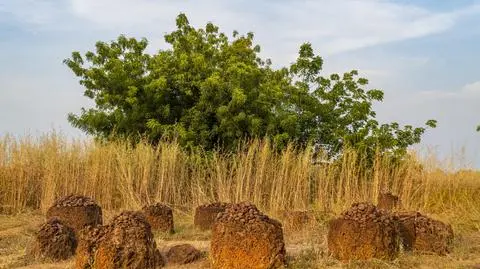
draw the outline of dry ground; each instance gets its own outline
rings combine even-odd
[[[404,253],[396,260],[389,262],[375,260],[364,262],[355,262],[348,264],[342,264],[328,256],[327,251],[325,222],[321,221],[299,232],[285,232],[285,237],[289,262],[288,268],[480,268],[480,231],[464,231],[456,235],[455,243],[453,251],[450,255],[444,257]],[[0,215],[0,268],[23,268],[27,269],[42,268],[73,268],[73,259],[65,262],[57,263],[35,261],[25,256],[26,249],[29,245],[37,228],[45,218],[38,211],[14,216],[6,215]],[[188,215],[176,215],[176,233],[172,235],[155,234],[159,249],[164,253],[172,246],[179,243],[189,243],[205,252],[205,259],[192,265],[184,266],[167,266],[167,268],[209,268],[208,255],[210,233],[198,231],[192,227],[192,217]],[[107,212],[106,217],[107,221],[113,215]]]

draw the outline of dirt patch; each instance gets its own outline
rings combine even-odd
[[[450,253],[454,235],[451,225],[446,224],[423,215],[418,212],[401,212],[397,214],[399,221],[399,227],[401,239],[405,250],[410,251],[412,250],[419,253],[426,254],[433,254],[445,255]]]
[[[33,245],[28,248],[27,254],[37,260],[47,260],[58,261],[65,260],[71,257],[75,254],[75,250],[77,246],[77,241],[73,229],[67,226],[63,225],[61,221],[57,218],[52,218],[42,225],[37,233],[36,233]]]
[[[155,204],[142,207],[142,211],[150,225],[153,231],[157,231],[164,232],[172,234],[174,233],[174,227],[173,212],[171,208],[167,206],[160,203]]]
[[[182,244],[180,245],[176,245],[170,248],[166,254],[166,257],[169,264],[186,264],[194,262],[202,258],[202,252],[201,252],[191,245],[189,244]]]
[[[452,251],[447,256],[429,255],[422,255],[406,252],[393,261],[387,261],[374,259],[367,261],[353,261],[349,264],[345,264],[335,259],[328,254],[327,239],[328,228],[321,222],[314,225],[311,230],[307,229],[290,235],[292,239],[288,243],[287,237],[285,246],[289,261],[288,268],[294,269],[315,268],[387,268],[472,268],[476,264],[480,264],[480,234],[478,229],[471,230],[455,226],[455,236]],[[49,268],[61,269],[68,268],[74,268],[75,258],[60,262],[53,263],[33,260],[25,257],[25,247],[31,244],[35,234],[45,221],[45,216],[38,212],[30,212],[11,216],[0,215],[0,268],[44,269]],[[201,239],[196,235],[199,231],[193,227],[193,216],[184,216],[180,215],[175,219],[179,223],[192,223],[187,227],[176,231],[179,238],[173,238],[167,241],[163,241],[163,234],[156,234],[158,248],[164,256],[172,246],[188,243],[201,251],[209,251],[210,242],[209,237]],[[170,264],[164,268],[192,269],[205,268],[211,268],[209,260],[203,258],[196,262],[184,265]],[[452,219],[452,215],[439,215],[439,220]],[[108,211],[104,213],[105,221],[109,215],[117,215]],[[319,216],[315,211],[316,220]],[[331,215],[324,217],[330,219]]]
[[[277,268],[284,265],[286,255],[282,227],[281,223],[262,214],[254,205],[247,203],[229,205],[223,213],[220,213],[212,228],[212,238],[210,252],[210,256],[213,268],[220,268],[245,269],[254,268],[258,269]]]
[[[338,218],[331,221],[329,225],[328,238],[328,248],[331,254],[336,258],[343,261],[354,260],[364,260],[372,258],[385,259],[393,259],[397,257],[399,252],[399,236],[396,217],[390,214],[386,211],[377,209],[374,205],[367,203],[355,203]]]
[[[84,229],[81,233],[79,248],[77,253],[76,268],[81,269],[89,268],[93,269],[134,268],[132,269],[149,268],[158,268],[163,267],[165,263],[156,246],[150,226],[142,213],[138,212],[126,211],[115,217],[110,225]]]
[[[210,230],[218,215],[220,213],[224,212],[226,208],[229,204],[228,203],[224,203],[216,202],[218,203],[214,203],[203,205],[202,205],[196,208],[194,218],[194,226],[202,230]]]
[[[47,212],[47,219],[54,217],[58,218],[66,225],[72,228],[76,232],[78,232],[86,226],[91,226],[102,225],[103,221],[101,207],[91,198],[79,195],[69,195],[56,200],[52,207],[49,208]]]

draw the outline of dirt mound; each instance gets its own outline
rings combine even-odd
[[[282,219],[283,225],[284,223],[285,230],[292,231],[299,231],[303,229],[310,224],[313,220],[314,219],[312,213],[308,211],[285,211],[281,212]]]
[[[197,207],[195,211],[194,220],[194,226],[202,230],[207,230],[211,229],[214,222],[219,213],[225,212],[226,207],[230,204],[226,203],[222,203],[218,202],[214,203],[202,205]]]
[[[75,250],[77,246],[77,242],[74,231],[70,227],[63,225],[61,221],[57,218],[51,218],[41,226],[35,236],[35,240],[29,254],[36,259],[46,259],[55,261],[66,260],[75,254]]]
[[[159,268],[164,266],[165,262],[157,249],[149,223],[146,220],[142,213],[136,212],[126,211],[114,218],[110,225],[98,227],[88,227],[81,232],[81,237],[76,260],[76,269],[82,269],[89,268],[94,269],[135,268],[133,269],[148,268]]]
[[[398,256],[399,248],[399,239],[396,216],[391,215],[386,211],[377,209],[374,205],[367,203],[355,203],[338,218],[331,221],[329,226],[328,237],[328,246],[329,250],[334,257],[342,261],[353,260],[361,260],[373,258],[386,259],[393,259]]]
[[[194,262],[202,258],[202,253],[190,244],[180,244],[182,245],[177,245],[170,248],[166,255],[166,256],[168,263],[177,264],[186,264]]]
[[[92,198],[84,196],[71,194],[71,195],[64,196],[57,199],[52,206],[57,207],[69,207],[84,206],[88,206],[97,205],[95,201]]]
[[[399,221],[399,229],[402,243],[406,251],[413,251],[426,254],[431,253],[435,253],[440,255],[444,255],[450,252],[452,243],[454,236],[452,227],[440,221],[432,219],[417,212],[401,212],[397,214]]]
[[[72,228],[76,233],[86,226],[91,226],[102,225],[103,222],[102,217],[102,211],[100,206],[98,206],[94,200],[88,197],[77,195],[68,195],[60,198],[54,202],[53,206],[48,209],[47,214],[47,219],[54,217],[58,218],[66,225]]]
[[[247,203],[229,205],[223,213],[220,213],[212,227],[211,254],[212,268],[246,269],[253,268],[258,269],[269,268],[277,268],[285,265],[285,250],[282,227],[281,223],[262,214],[254,205]]]
[[[76,257],[75,268],[80,269],[84,269],[95,268],[93,265],[94,259],[94,255],[96,248],[100,241],[104,239],[107,230],[107,226],[98,226],[94,227],[92,226],[88,226],[78,232],[78,245],[76,253]]]
[[[388,210],[392,210],[400,206],[400,202],[399,197],[389,192],[383,192],[385,193],[380,193],[378,199],[378,203],[377,207],[380,209]]]
[[[153,231],[160,231],[170,233],[174,233],[174,229],[173,212],[171,208],[167,206],[160,203],[150,205],[142,207],[142,210]]]

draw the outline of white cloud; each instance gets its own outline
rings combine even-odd
[[[426,99],[447,99],[452,100],[457,99],[463,101],[475,102],[476,101],[479,106],[479,113],[480,111],[480,81],[476,81],[465,85],[458,91],[446,91],[448,92],[440,91],[425,91],[419,92],[419,97]]]
[[[400,4],[388,1],[372,0],[359,1],[355,0],[336,1],[332,0],[324,1],[310,1],[296,2],[290,6],[281,6],[281,17],[286,18],[284,25],[294,31],[294,27],[303,26],[295,31],[297,37],[308,37],[314,40],[323,53],[331,54],[402,40],[424,36],[441,32],[451,28],[455,22],[455,13],[434,13],[418,7]],[[289,16],[293,9],[294,15]]]
[[[404,124],[412,124],[416,126],[420,126],[424,124],[427,119],[436,119],[438,122],[438,127],[425,133],[421,144],[415,148],[428,148],[435,147],[437,155],[442,158],[446,158],[460,152],[461,148],[465,149],[464,156],[471,165],[476,167],[480,167],[480,133],[476,132],[476,127],[480,122],[480,80],[460,87],[455,91],[433,91],[411,92],[402,92],[398,91],[390,94],[383,103],[375,105],[380,120],[387,122],[395,121]]]
[[[398,3],[386,0],[348,0],[264,1],[253,5],[237,0],[230,1],[208,0],[200,2],[189,0],[184,1],[166,0],[161,1],[143,0],[70,0],[62,4],[49,0],[18,0],[0,4],[0,9],[13,14],[18,18],[32,24],[43,25],[50,23],[52,27],[58,27],[60,17],[70,12],[70,22],[77,20],[77,28],[84,30],[109,30],[118,33],[126,33],[149,34],[148,38],[156,39],[173,28],[175,16],[180,12],[185,12],[194,24],[203,25],[208,21],[212,21],[229,33],[235,29],[242,31],[254,31],[260,43],[264,45],[268,56],[290,61],[294,59],[299,44],[306,41],[312,42],[322,55],[329,55],[367,47],[440,33],[452,28],[460,18],[480,13],[480,5],[475,5],[445,13],[433,12],[417,6]],[[69,22],[62,20],[62,24]]]
[[[6,72],[5,74],[0,74],[0,86],[1,90],[0,103],[0,110],[3,115],[9,115],[2,118],[2,123],[0,127],[0,136],[8,132],[16,135],[20,135],[31,132],[47,132],[51,131],[52,127],[65,131],[65,134],[76,137],[80,134],[79,130],[71,128],[67,120],[67,114],[70,112],[77,112],[81,106],[88,107],[92,105],[92,101],[85,98],[78,98],[83,91],[80,85],[72,85],[67,81],[59,80],[55,80],[45,74],[17,73]]]
[[[62,7],[58,1],[46,0],[16,0],[14,1],[3,1],[0,4],[0,12],[8,14],[25,23],[40,26],[48,24],[53,24],[57,18],[61,15],[61,11]]]
[[[70,10],[75,16],[93,24],[93,28],[116,30],[120,29],[137,30],[143,32],[157,32],[162,35],[162,31],[170,31],[175,23],[175,17],[181,12],[187,13],[187,15],[192,22],[203,25],[209,21],[217,21],[222,22],[221,27],[225,22],[227,27],[234,23],[238,23],[243,21],[238,11],[229,7],[228,3],[218,0],[208,0],[200,2],[190,0],[182,1],[166,0],[162,1],[140,0],[135,1],[127,0],[70,0]]]
[[[167,12],[172,11],[172,5],[175,6],[174,2],[167,1],[165,2],[141,0],[137,1],[123,0],[105,0],[101,1],[89,0],[71,0],[71,8],[73,13],[77,16],[88,21],[94,22],[98,28],[114,28],[128,25],[135,26],[148,24],[160,20],[164,19],[164,14],[168,14]]]
[[[474,95],[480,97],[480,81],[476,81],[476,82],[471,83],[464,86],[461,92],[464,94],[469,96]]]
[[[295,59],[298,47],[302,43],[309,40],[323,56],[336,54],[368,47],[441,33],[453,27],[460,18],[480,13],[477,5],[445,13],[438,13],[412,5],[407,5],[385,0],[349,0],[265,1],[252,6],[238,0],[231,1],[207,0],[201,2],[187,1],[160,1],[140,0],[135,2],[127,0],[71,0],[71,10],[75,16],[93,24],[92,28],[151,35],[149,39],[159,39],[163,33],[173,29],[175,16],[180,12],[185,12],[195,26],[203,25],[210,20],[220,26],[222,30],[228,33],[236,29],[241,32],[250,31],[255,32],[258,43],[264,47],[264,56],[275,59],[274,64],[287,64]]]

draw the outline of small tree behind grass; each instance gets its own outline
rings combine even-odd
[[[307,43],[300,46],[298,57],[292,65],[276,69],[272,67],[270,59],[263,59],[259,56],[260,46],[254,44],[254,34],[240,35],[235,31],[231,39],[210,22],[203,28],[197,29],[190,25],[186,16],[180,13],[176,21],[177,29],[165,36],[165,40],[171,47],[151,55],[144,52],[148,44],[146,39],[139,40],[122,36],[109,43],[97,42],[94,52],[90,51],[83,55],[75,51],[65,62],[78,78],[85,89],[84,95],[95,101],[96,107],[89,109],[82,109],[80,114],[69,114],[68,119],[72,125],[98,138],[146,138],[154,144],[164,138],[174,138],[183,146],[188,148],[199,147],[208,150],[219,148],[226,150],[236,149],[242,141],[254,138],[270,138],[279,149],[292,142],[302,147],[311,144],[321,145],[331,156],[338,154],[346,146],[373,152],[378,150],[403,155],[409,145],[418,143],[427,127],[435,127],[436,121],[428,120],[425,127],[401,126],[396,123],[380,124],[372,107],[373,102],[383,100],[383,91],[375,89],[366,89],[369,80],[359,77],[356,70],[340,74],[322,75],[323,59],[314,53],[311,44]]]

